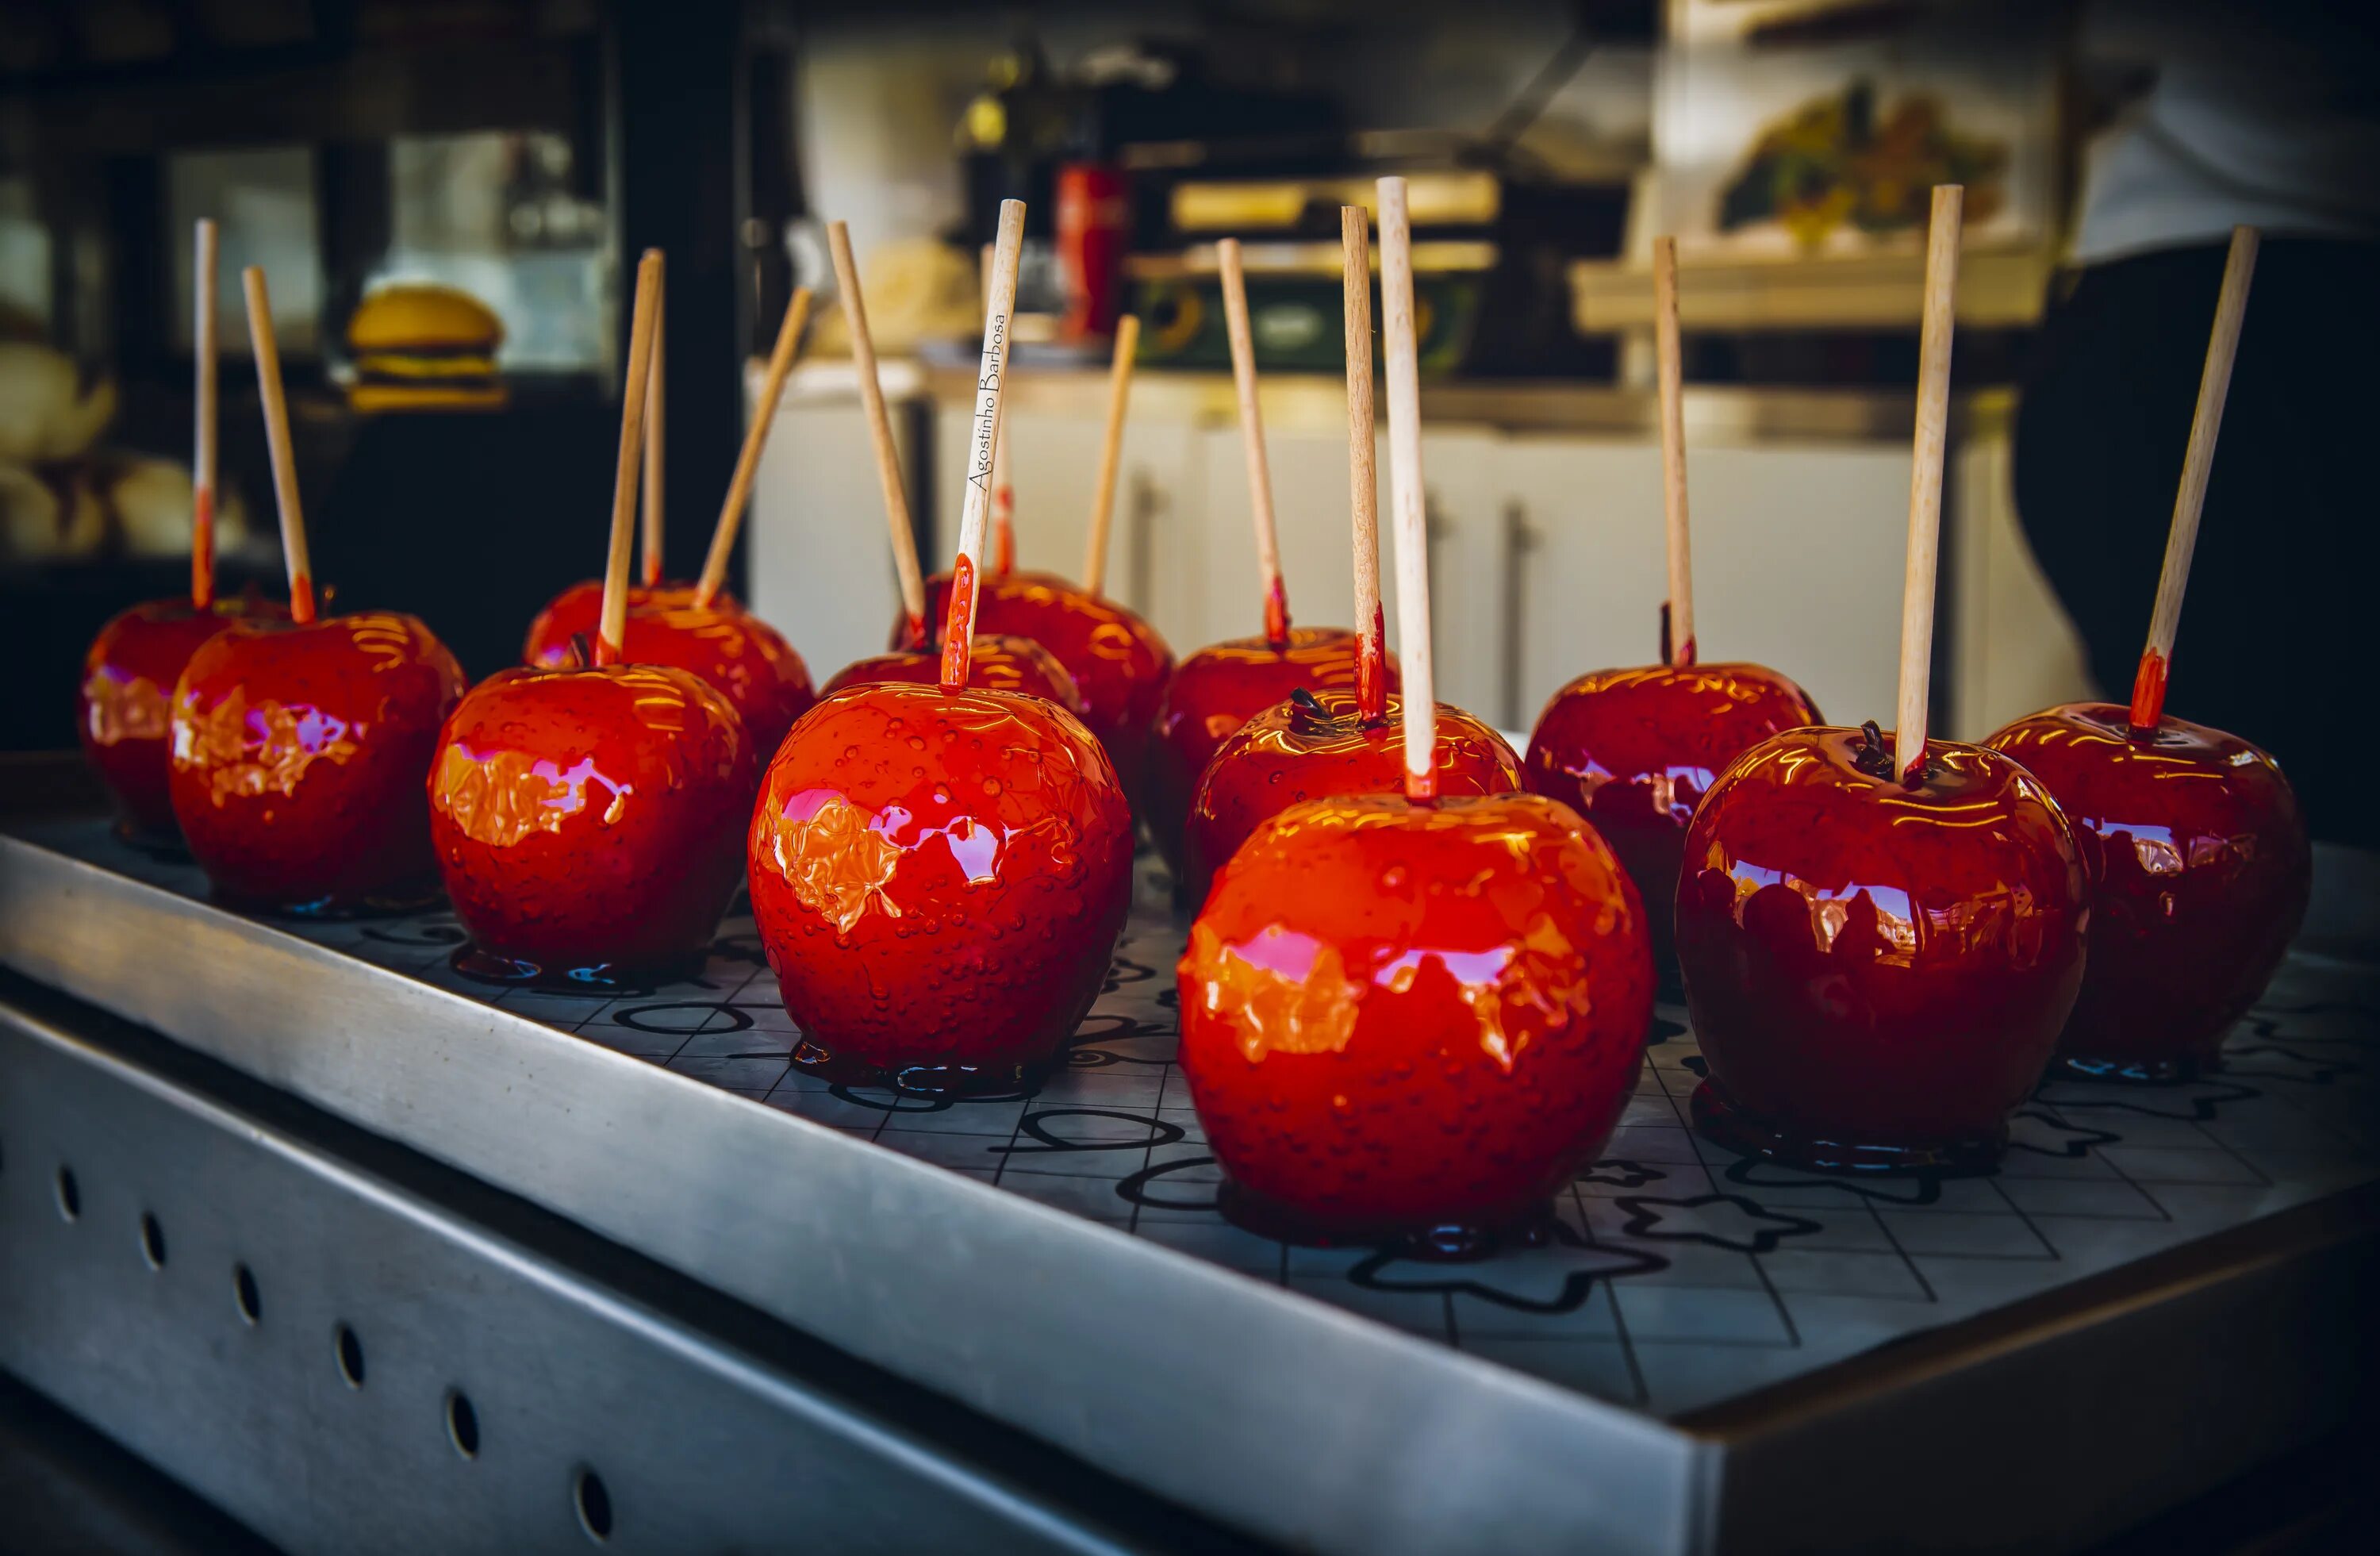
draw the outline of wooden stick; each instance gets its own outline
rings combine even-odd
[[[215,511],[217,483],[218,410],[217,382],[218,336],[215,304],[219,265],[218,229],[212,218],[196,223],[194,341],[195,409],[191,570],[191,599],[196,611],[210,612],[214,600]]]
[[[1895,738],[1895,771],[1909,784],[1922,776],[1925,759],[1955,303],[1963,206],[1963,187],[1946,183],[1932,190],[1925,264],[1912,469]]]
[[[771,432],[786,378],[793,365],[812,303],[812,295],[808,287],[797,287],[792,296],[771,355],[760,392],[736,462],[698,581],[694,604],[710,607],[723,586],[760,456]]]
[[[1118,319],[1111,359],[1108,408],[1082,577],[1083,589],[1096,596],[1102,591],[1123,435],[1140,328],[1137,317],[1127,314]]]
[[[242,273],[251,343],[257,369],[290,595],[290,614],[295,623],[307,626],[316,619],[316,609],[308,547],[296,476],[286,403],[264,273],[251,265]]]
[[[620,663],[623,656],[631,551],[634,536],[638,475],[662,281],[662,259],[659,252],[648,249],[638,268],[615,475],[615,490],[599,624],[593,656],[596,667]]]
[[[1354,609],[1358,632],[1357,696],[1359,720],[1368,726],[1383,723],[1386,711],[1386,656],[1384,617],[1379,589],[1375,448],[1376,417],[1374,397],[1369,217],[1363,206],[1342,206],[1342,298],[1353,536]]]
[[[2161,721],[2168,671],[2186,586],[2260,241],[2258,229],[2237,225],[2232,234],[2145,648],[2133,687],[2130,722],[2136,734],[2154,731]]]
[[[993,267],[988,292],[987,323],[980,359],[958,547],[945,623],[939,684],[945,693],[955,693],[966,686],[971,667],[972,641],[997,445],[1004,399],[1006,364],[1026,206],[1022,201],[1002,201]]]
[[[854,361],[878,470],[905,617],[905,641],[917,647],[926,644],[927,595],[894,436],[881,389],[878,362],[846,222],[833,221],[828,227],[829,246],[851,336]]]
[[[1696,656],[1693,603],[1682,405],[1682,381],[1675,238],[1664,236],[1655,240],[1653,271],[1656,305],[1656,336],[1668,570],[1668,662],[1675,667],[1692,666]]]
[[[656,301],[652,327],[652,356],[643,430],[641,580],[647,590],[657,588],[663,580],[663,504],[666,349],[665,342],[666,281],[661,249],[650,248],[647,251],[663,276]]]
[[[1280,562],[1265,442],[1257,401],[1257,380],[1241,249],[1236,238],[1224,238],[1217,245],[1228,334],[1245,449],[1265,612],[1265,636],[1276,650],[1288,644],[1290,622]]]
[[[1418,804],[1435,798],[1435,705],[1427,535],[1419,426],[1417,359],[1410,229],[1405,179],[1390,176],[1377,181],[1381,249],[1381,280],[1392,504],[1402,649],[1402,724],[1406,797]]]
[[[990,540],[993,576],[1006,576],[1014,571],[1015,547],[1013,525],[1014,501],[1008,449],[1002,438],[994,444],[991,480]],[[985,244],[980,252],[981,286],[986,301],[986,323],[990,317],[990,300],[992,295],[995,245]]]

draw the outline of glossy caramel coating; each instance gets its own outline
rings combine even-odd
[[[968,686],[1044,698],[1081,717],[1081,699],[1074,679],[1060,662],[1038,643],[1024,637],[978,635],[972,640]],[[851,686],[892,682],[939,686],[941,656],[934,650],[919,648],[895,650],[858,660],[837,674],[821,691],[822,698]]]
[[[1637,1077],[1652,999],[1652,971],[1640,900],[1609,849],[1565,807],[1537,796],[1515,794],[1415,804],[1395,796],[1338,796],[1300,804],[1264,821],[1219,872],[1178,967],[1182,1067],[1210,1146],[1232,1180],[1228,1201],[1243,1221],[1299,1240],[1365,1242],[1402,1235],[1448,1252],[1475,1249],[1498,1232],[1526,1225],[1605,1143]]]
[[[1184,901],[1203,904],[1217,869],[1231,857],[1261,822],[1298,803],[1333,796],[1398,794],[1404,787],[1401,699],[1388,698],[1382,720],[1367,724],[1358,717],[1357,694],[1330,690],[1280,701],[1246,722],[1220,746],[1200,778],[1184,835]],[[1515,793],[1524,787],[1520,761],[1501,736],[1487,724],[1451,704],[1439,703],[1435,723],[1437,795],[1447,797]]]
[[[1180,876],[1184,867],[1184,831],[1197,784],[1218,748],[1247,721],[1302,688],[1316,694],[1356,689],[1360,639],[1347,629],[1301,627],[1289,631],[1286,647],[1276,648],[1264,638],[1229,640],[1199,650],[1175,668],[1155,713],[1148,758],[1148,803],[1143,819],[1167,861]],[[1387,668],[1387,690],[1395,691],[1400,682],[1392,656]]]
[[[725,695],[741,718],[758,753],[765,758],[817,698],[805,663],[788,642],[766,623],[732,604],[703,607],[687,604],[631,607],[625,620],[621,663],[662,664],[687,671]],[[571,633],[557,633],[562,623],[542,615],[532,628],[525,657],[531,665],[559,669],[577,663]]]
[[[758,763],[739,718],[722,694],[686,672],[650,664],[589,669],[504,671],[468,692],[443,724],[428,785],[432,848],[455,914],[483,953],[560,978],[601,968],[612,978],[698,963],[738,881]]]
[[[87,651],[76,708],[79,736],[84,754],[115,800],[121,832],[135,837],[170,841],[176,830],[170,799],[170,702],[179,676],[198,647],[238,620],[286,620],[285,607],[259,600],[218,599],[211,610],[199,611],[187,597],[143,602],[118,614],[101,629]]]
[[[1606,670],[1581,676],[1556,692],[1539,717],[1524,759],[1528,789],[1569,804],[1591,822],[1616,852],[1645,900],[1658,966],[1674,965],[1671,923],[1686,832],[1696,807],[1720,773],[1743,750],[1784,730],[1817,724],[1821,717],[1808,696],[1784,676],[1754,663],[1721,663]]]
[[[440,727],[464,694],[464,675],[453,657],[418,618],[396,613],[361,613],[306,624],[242,623],[217,634],[195,650],[177,687],[171,711],[171,801],[188,846],[222,897],[235,904],[298,910],[347,911],[428,890],[436,881],[429,837],[427,784]]]
[[[1129,808],[1102,748],[1076,717],[1045,699],[986,690],[884,683],[849,687],[822,701],[797,724],[767,769],[748,834],[749,889],[756,921],[787,1010],[804,1032],[795,1062],[837,1081],[954,1092],[1009,1089],[1055,1059],[1102,987],[1128,901],[1133,842]]]
[[[2182,1076],[2212,1064],[2226,1034],[2264,991],[2304,918],[2311,892],[2311,851],[2301,812],[2286,778],[2270,756],[2244,739],[2167,715],[2150,732],[2134,733],[2125,707],[2079,702],[2051,709],[2010,724],[1985,743],[2018,761],[2049,791],[2074,827],[2092,889],[2093,913],[2082,990],[2059,1041],[2059,1052],[2075,1069],[2147,1078]]]
[[[577,581],[556,595],[533,620],[523,648],[523,663],[558,668],[566,664],[572,638],[582,633],[592,641],[600,623],[603,582],[600,578]],[[698,588],[692,582],[670,581],[655,587],[631,583],[626,590],[626,604],[631,611],[642,608],[680,608],[694,605]],[[712,608],[728,612],[742,612],[742,604],[724,591],[713,599]]]
[[[1710,1074],[1696,1112],[1729,1144],[1820,1167],[1973,1165],[1997,1158],[2008,1116],[2038,1081],[2082,982],[2089,895],[2074,833],[2039,782],[2007,757],[1977,747],[1929,740],[1925,777],[1913,786],[1892,775],[1891,735],[1870,727],[1792,730],[1753,747],[1727,769],[1698,808],[1688,832],[1674,927],[1689,1009]]]
[[[1122,605],[1046,573],[992,573],[979,580],[975,627],[978,634],[1015,636],[1038,642],[1061,663],[1074,679],[1081,701],[1083,721],[1101,742],[1136,808],[1142,800],[1149,724],[1174,663],[1170,647],[1146,620]],[[929,579],[928,620],[939,633],[946,615],[951,576],[940,573]],[[896,625],[894,648],[914,647],[900,640],[905,629]]]

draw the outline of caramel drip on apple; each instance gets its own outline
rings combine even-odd
[[[1005,371],[1025,207],[1021,201],[1003,201],[988,293],[986,331],[980,356],[958,547],[945,623],[939,684],[945,694],[956,694],[966,686],[970,669],[980,568],[994,475],[994,459],[1005,396]]]
[[[2151,621],[2147,643],[2136,675],[2130,712],[2130,724],[2137,735],[2154,732],[2161,721],[2168,671],[2180,612],[2260,240],[2256,228],[2241,226],[2233,229]]]

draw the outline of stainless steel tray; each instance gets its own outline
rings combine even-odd
[[[2380,1148],[2370,1108],[2375,975],[2350,962],[2294,959],[2213,1081],[2155,1091],[2053,1085],[2024,1112],[2009,1168],[1992,1179],[1842,1185],[1736,1161],[1683,1128],[1695,1052],[1673,1009],[1620,1135],[1565,1206],[1566,1245],[1461,1268],[1259,1244],[1213,1213],[1213,1174],[1171,1062],[1170,971],[1180,933],[1152,896],[1135,913],[1111,980],[1064,1070],[1034,1098],[943,1107],[814,1086],[784,1063],[794,1037],[744,926],[730,923],[700,983],[617,1001],[562,1001],[475,987],[444,967],[456,931],[439,915],[367,925],[261,924],[207,906],[194,871],[130,853],[91,820],[26,820],[0,836],[0,961],[569,1221],[844,1351],[1232,1527],[1270,1541],[1327,1550],[1742,1549],[1956,1535],[1958,1543],[2076,1542],[2107,1533],[2324,1429],[2345,1406],[2338,1358],[2361,1331],[2337,1300],[2343,1271],[2370,1258]]]

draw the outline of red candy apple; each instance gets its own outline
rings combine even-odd
[[[1046,573],[1012,573],[981,578],[976,623],[979,632],[1032,639],[1061,663],[1073,678],[1081,699],[1083,721],[1101,741],[1126,788],[1136,799],[1142,793],[1150,721],[1174,664],[1170,648],[1148,623],[1126,608]],[[941,622],[948,607],[951,576],[936,575],[928,583],[928,620]],[[921,645],[896,641],[896,648]]]
[[[1310,693],[1301,690],[1250,720],[1223,742],[1201,776],[1184,838],[1185,902],[1204,903],[1215,872],[1262,822],[1294,805],[1328,796],[1391,794],[1402,789],[1402,699],[1389,698],[1378,719],[1363,719],[1355,695],[1339,691]],[[1522,766],[1507,744],[1490,726],[1449,704],[1439,703],[1435,723],[1435,791],[1447,797],[1512,794],[1523,788]]]
[[[523,650],[523,663],[554,667],[567,663],[567,648],[574,637],[584,634],[591,639],[597,631],[603,587],[601,579],[588,579],[573,584],[556,595],[533,620]],[[630,585],[626,601],[630,611],[651,608],[679,608],[696,603],[698,585],[673,582],[657,585]],[[722,612],[741,613],[743,606],[732,597],[722,593],[711,603]]]
[[[2304,917],[2311,889],[2311,853],[2301,814],[2287,780],[2268,754],[2236,736],[2165,715],[2148,731],[2134,731],[2125,707],[2085,703],[2054,708],[2010,724],[1985,742],[2035,776],[2073,823],[2093,893],[2089,954],[2078,1000],[2058,1047],[2070,1068],[2084,1074],[2164,1078],[2192,1075],[2214,1062],[2224,1037],[2268,984]]]
[[[969,686],[1044,698],[1081,717],[1082,707],[1075,681],[1060,663],[1038,644],[1024,637],[977,635],[971,650]],[[916,647],[862,659],[841,670],[820,692],[825,697],[850,686],[887,682],[939,685],[941,656],[939,651]]]
[[[1979,1165],[1997,1158],[2010,1112],[2038,1081],[2082,980],[2088,889],[2074,834],[2042,784],[2008,757],[1975,747],[1929,741],[1917,779],[1896,776],[1890,741],[1872,726],[1792,730],[1754,747],[1720,775],[1688,828],[1674,926],[1691,1018],[1709,1071],[1694,1101],[1698,1124],[1727,1145],[1818,1169]]]
[[[431,836],[450,900],[477,948],[456,965],[486,977],[598,989],[659,982],[697,971],[739,878],[748,802],[757,784],[757,760],[740,721],[721,693],[686,672],[663,666],[614,664],[599,668],[505,670],[470,690],[445,723],[429,781]]]
[[[1557,691],[1539,718],[1524,758],[1528,789],[1568,804],[1593,823],[1625,866],[1646,903],[1658,966],[1672,963],[1671,919],[1686,830],[1697,806],[1718,776],[1741,752],[1779,732],[1820,723],[1816,708],[1800,687],[1773,671],[1750,663],[1684,664],[1602,671],[1581,676]]]
[[[1167,683],[1153,721],[1148,760],[1148,821],[1152,837],[1178,875],[1183,869],[1184,828],[1199,778],[1221,744],[1250,719],[1302,688],[1317,694],[1354,690],[1359,677],[1358,638],[1344,628],[1286,629],[1280,638],[1255,638],[1221,642],[1200,650],[1182,662]],[[1400,685],[1392,657],[1386,667],[1389,690]]]
[[[425,785],[441,725],[463,694],[465,677],[453,657],[417,617],[393,613],[366,613],[303,624],[249,622],[222,630],[194,651],[176,690],[171,710],[170,803],[188,847],[223,898],[235,903],[291,910],[347,911],[406,901],[435,888]]]
[[[1563,807],[1532,795],[1412,802],[1399,796],[1342,796],[1300,804],[1264,821],[1218,874],[1180,964],[1181,1064],[1210,1146],[1230,1175],[1227,1211],[1267,1236],[1366,1243],[1411,1234],[1439,1254],[1476,1252],[1498,1234],[1524,1228],[1607,1139],[1635,1081],[1653,995],[1642,908],[1612,854]]]
[[[91,644],[78,697],[78,730],[85,755],[116,800],[119,833],[135,840],[170,841],[176,829],[168,789],[170,703],[175,685],[198,647],[236,622],[247,619],[286,619],[285,608],[261,601],[221,600],[202,608],[188,598],[145,602],[113,617]]]
[[[833,1079],[934,1091],[1007,1090],[1052,1060],[1097,996],[1129,900],[1131,816],[1106,756],[1081,723],[1049,700],[1000,692],[889,683],[853,687],[825,699],[798,723],[769,768],[750,828],[748,862],[752,907],[787,1008],[805,1033],[795,1062]]]
[[[662,664],[687,671],[722,693],[741,717],[758,753],[771,752],[795,719],[817,699],[807,668],[798,652],[769,625],[738,608],[688,604],[630,609],[626,616],[621,657],[623,663]],[[553,625],[542,616],[531,630],[526,656],[532,665],[554,669],[577,663],[571,635],[554,636]]]

